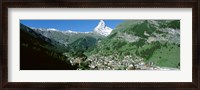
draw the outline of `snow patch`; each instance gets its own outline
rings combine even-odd
[[[48,28],[47,31],[59,31],[57,29],[53,28]]]

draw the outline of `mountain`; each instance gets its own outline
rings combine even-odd
[[[111,33],[112,29],[110,27],[106,26],[105,22],[102,20],[100,20],[99,24],[94,28],[94,32],[99,34],[102,35],[107,36]]]
[[[20,24],[20,70],[68,70],[77,69],[77,66],[72,66],[68,60],[68,57],[67,57],[61,54],[65,51],[68,51],[65,47],[61,46],[63,44],[59,44],[59,43],[48,38],[36,32],[32,29],[22,24]]]
[[[164,69],[162,68],[166,67],[169,69],[175,69],[180,67],[180,21],[178,20],[128,20],[118,25],[111,33],[111,34],[106,37],[99,42],[98,42],[96,47],[92,50],[88,52],[84,52],[88,57],[86,61],[85,60],[86,63],[90,62],[89,65],[90,69],[123,69],[121,70],[128,69]]]

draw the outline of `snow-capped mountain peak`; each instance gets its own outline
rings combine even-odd
[[[112,29],[110,27],[106,26],[105,22],[102,20],[100,20],[99,24],[94,28],[94,32],[95,32],[102,35],[107,36],[111,33]]]

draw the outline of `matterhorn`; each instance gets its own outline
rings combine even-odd
[[[99,24],[94,28],[94,32],[99,34],[102,35],[107,36],[111,33],[112,29],[110,27],[106,26],[105,22],[102,20],[100,20]]]

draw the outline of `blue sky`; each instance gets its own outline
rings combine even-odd
[[[88,32],[93,30],[98,24],[100,20],[20,20],[20,24],[21,23],[27,26],[37,28],[54,28],[56,29],[65,31],[66,30],[70,30],[80,32]],[[104,21],[108,27],[112,28],[113,29],[119,24],[124,21],[122,20],[104,20]]]

